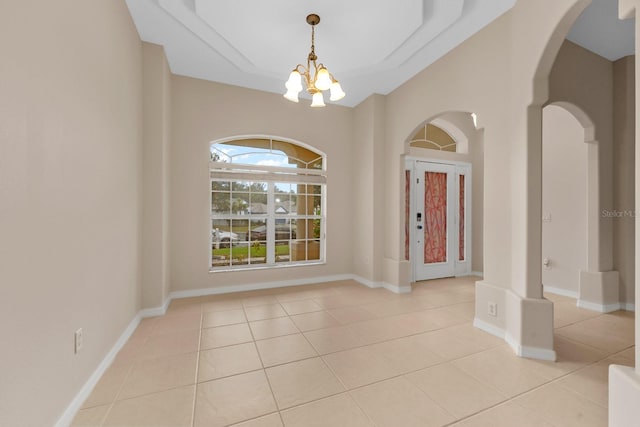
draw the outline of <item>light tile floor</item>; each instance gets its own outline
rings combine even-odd
[[[475,277],[429,281],[416,285],[410,295],[396,295],[382,289],[369,289],[352,281],[177,300],[172,302],[165,316],[144,319],[95,388],[74,420],[74,426],[243,426],[247,427],[380,426],[433,426],[496,427],[509,426],[604,427],[607,423],[607,373],[609,363],[633,366],[634,313],[620,312],[605,315],[577,308],[570,298],[546,295],[554,301],[557,363],[518,358],[503,341],[473,327]]]

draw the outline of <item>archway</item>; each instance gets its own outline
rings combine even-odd
[[[483,166],[484,159],[483,131],[476,128],[476,121],[472,114],[467,112],[446,112],[431,118],[420,124],[405,141],[405,186],[404,227],[405,259],[411,261],[412,282],[429,278],[475,274],[482,275],[483,265]],[[415,205],[425,203],[425,193],[416,190],[420,187],[427,189],[425,169],[436,164],[438,168],[450,168],[450,172],[443,171],[439,173],[450,176],[444,185],[457,194],[450,200],[457,206],[451,210],[447,236],[453,240],[442,239],[443,255],[451,264],[448,273],[439,272],[433,277],[431,273],[421,274],[422,269],[430,270],[421,262],[425,257],[430,228],[427,207]]]
[[[620,308],[618,272],[613,270],[613,235],[611,218],[604,214],[612,209],[613,177],[613,136],[610,141],[601,139],[602,134],[607,139],[606,132],[602,132],[600,119],[592,115],[593,109],[588,112],[597,125],[591,136],[584,139],[598,140],[599,144],[589,144],[590,149],[599,155],[590,167],[598,171],[597,180],[590,179],[590,186],[595,186],[598,191],[591,196],[598,201],[598,214],[589,225],[589,239],[591,244],[588,250],[588,271],[580,273],[580,305],[586,308],[607,312]],[[637,406],[631,403],[640,400],[640,375],[631,368],[611,366],[609,380],[609,423],[613,426],[624,426],[633,424],[640,415]],[[564,16],[546,47],[537,68],[534,83],[534,99],[529,108],[528,124],[529,128],[535,128],[539,122],[539,106],[549,94],[549,86],[546,80],[565,36],[577,16],[575,12],[583,8],[589,3],[578,2],[573,9]],[[637,0],[626,1],[621,0],[619,17],[623,18],[632,16],[633,12],[640,4]],[[530,150],[537,151],[538,139],[533,131],[527,134],[527,144]],[[569,109],[580,122],[584,124],[580,112]],[[535,238],[526,246],[535,247]],[[594,127],[587,124],[585,134]],[[636,44],[640,34],[636,26]],[[559,97],[551,95],[551,100],[556,101]],[[637,138],[637,122],[634,126]],[[638,257],[636,253],[636,268],[638,265]],[[638,80],[636,71],[635,77],[636,85]],[[638,287],[636,278],[635,282],[636,292]],[[636,361],[639,354],[636,349]],[[638,105],[637,98],[633,104]],[[591,155],[589,162],[595,158]],[[638,337],[636,328],[636,342]]]
[[[572,297],[577,299],[579,287],[579,273],[587,268],[588,227],[587,222],[588,213],[587,200],[589,193],[587,189],[589,171],[587,167],[588,148],[584,142],[584,129],[576,118],[565,109],[554,105],[550,105],[543,108],[542,175],[542,281],[544,291]]]

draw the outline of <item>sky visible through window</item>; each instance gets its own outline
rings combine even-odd
[[[289,158],[283,151],[252,147],[229,145],[222,143],[211,145],[212,156],[215,160],[216,153],[219,157],[219,160],[231,163],[238,163],[262,166],[272,166],[292,168],[296,168],[296,164],[289,164]]]

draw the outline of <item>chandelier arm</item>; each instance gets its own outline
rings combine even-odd
[[[310,87],[310,73],[309,69],[302,64],[298,64],[294,69],[296,71],[304,78],[307,89]]]

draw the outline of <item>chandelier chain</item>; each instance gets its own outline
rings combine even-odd
[[[311,50],[310,54],[309,55],[309,60],[314,61],[318,58],[317,57],[315,53],[315,25],[312,25]]]

